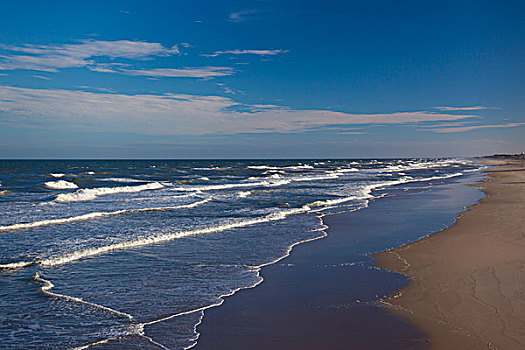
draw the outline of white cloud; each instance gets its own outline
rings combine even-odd
[[[231,75],[234,73],[234,69],[227,67],[186,67],[182,68],[176,69],[167,68],[145,69],[129,70],[128,69],[118,71],[123,74],[139,76],[158,77],[185,77],[200,78],[217,77]]]
[[[374,114],[353,114],[327,110],[295,110],[280,106],[270,105],[254,105],[240,104],[228,97],[173,94],[140,94],[132,95],[52,89],[35,89],[0,86],[0,122],[29,127],[37,126],[46,128],[45,125],[62,130],[80,130],[114,132],[127,132],[154,135],[193,135],[249,133],[288,133],[310,131],[328,127],[333,128],[338,126],[372,124],[399,124],[438,121],[451,121],[478,117],[474,115],[462,115],[421,111]]]
[[[289,50],[284,50],[280,49],[274,50],[241,50],[237,49],[235,50],[215,51],[214,53],[210,54],[202,54],[202,56],[211,57],[215,57],[219,55],[227,54],[238,55],[247,55],[245,54],[257,55],[268,56],[280,54],[289,52]]]
[[[249,19],[251,16],[260,12],[259,10],[251,9],[244,9],[246,10],[242,10],[235,12],[230,13],[228,17],[228,21],[236,23],[243,22]]]
[[[469,126],[459,127],[445,128],[441,128],[431,129],[431,131],[439,133],[451,133],[462,132],[480,129],[495,128],[510,128],[517,127],[525,125],[525,121],[521,123],[515,123],[499,124],[483,125]]]
[[[433,107],[436,109],[444,111],[464,111],[481,110],[485,110],[490,108],[488,107],[481,106],[463,107],[448,107],[444,106],[446,107]]]
[[[9,52],[10,54],[0,55],[0,70],[26,69],[31,70],[54,72],[64,68],[87,67],[93,70],[97,70],[96,57],[108,57],[112,59],[120,58],[140,60],[161,56],[169,56],[180,53],[178,47],[175,45],[171,47],[165,47],[159,43],[153,43],[141,41],[118,40],[114,41],[88,40],[83,40],[78,43],[73,44],[55,45],[25,45],[19,46],[5,45],[1,45],[0,48]]]

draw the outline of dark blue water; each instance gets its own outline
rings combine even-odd
[[[259,267],[286,256],[293,244],[325,236],[321,215],[344,210],[366,210],[367,203],[374,198],[421,191],[478,173],[482,166],[471,159],[406,159],[402,160],[294,161],[0,161],[0,344],[5,348],[73,348],[132,336],[143,347],[189,348],[195,344],[195,326],[200,322],[205,308],[221,303],[221,296],[261,283]],[[169,344],[159,342],[148,329],[158,328],[168,320],[170,329]],[[375,248],[363,246],[363,255]]]

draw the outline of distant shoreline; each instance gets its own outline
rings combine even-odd
[[[398,293],[382,300],[385,306],[395,314],[405,317],[428,333],[431,349],[525,349],[525,310],[523,302],[525,279],[525,241],[523,215],[525,211],[525,155],[496,155],[482,158],[485,164],[497,167],[485,171],[489,175],[482,185],[487,196],[461,214],[454,225],[430,237],[375,255],[378,266],[409,276],[412,282]]]

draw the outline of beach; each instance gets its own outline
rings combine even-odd
[[[485,172],[487,176],[481,185],[487,197],[462,212],[454,225],[428,238],[375,255],[379,267],[389,269],[410,277],[411,283],[399,292],[383,300],[384,305],[393,313],[410,321],[426,332],[431,349],[525,349],[525,301],[524,296],[525,266],[525,224],[523,214],[525,210],[525,162],[523,158],[500,158],[484,158],[486,164],[496,166]]]
[[[482,165],[474,159],[445,158],[441,159],[219,161],[2,161],[1,186],[10,192],[1,203],[0,275],[1,293],[0,342],[6,349],[141,348],[200,349],[426,349],[428,335],[409,321],[383,307],[380,300],[399,291],[410,282],[406,276],[377,268],[372,255],[422,238],[453,224],[459,211],[482,198],[482,191],[467,184],[480,182]]]
[[[255,288],[242,290],[231,297],[226,298],[220,307],[206,310],[202,323],[196,328],[200,335],[195,349],[418,349],[428,349],[428,334],[404,318],[383,307],[379,301],[382,297],[398,292],[409,280],[398,274],[376,268],[372,253],[413,241],[440,230],[445,225],[452,225],[457,215],[466,203],[472,204],[480,198],[480,190],[466,185],[474,178],[464,179],[418,191],[413,190],[405,192],[400,187],[394,196],[388,196],[371,201],[366,209],[323,216],[322,220],[327,227],[325,238],[295,246],[289,256],[275,264],[262,267],[260,274],[265,280]]]

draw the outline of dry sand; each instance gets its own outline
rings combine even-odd
[[[395,313],[407,318],[427,332],[432,349],[525,349],[525,159],[491,159],[487,158],[485,162],[498,167],[488,170],[484,186],[487,197],[461,214],[453,226],[422,240],[376,255],[378,266],[411,276],[411,283],[399,293],[382,301]]]

